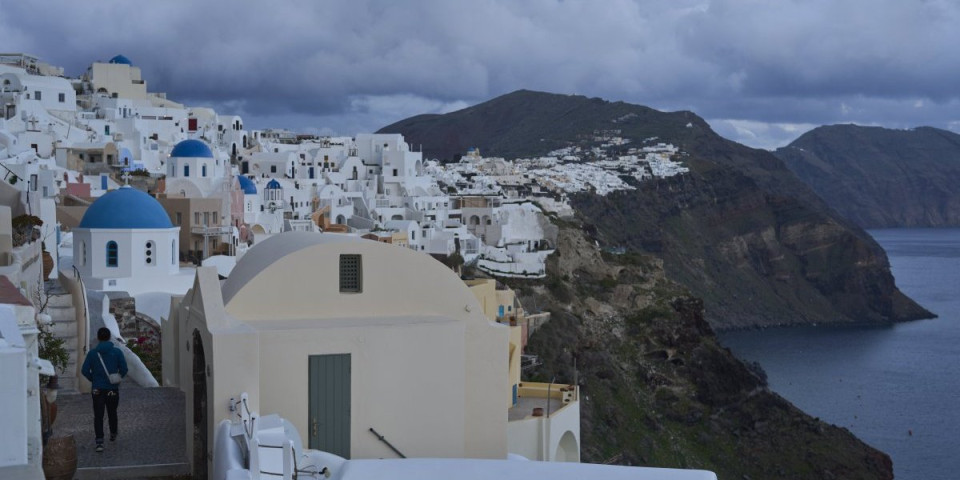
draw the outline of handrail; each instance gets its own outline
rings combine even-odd
[[[384,436],[379,434],[374,428],[370,427],[369,431],[374,434],[377,438],[379,440],[385,444],[395,453],[402,458],[408,458],[402,453],[387,440],[386,440]]]
[[[86,326],[87,333],[86,343],[83,347],[83,353],[86,354],[89,348],[89,330],[90,326],[89,313],[89,307],[87,303],[87,297],[81,274],[76,265],[72,265],[80,294],[83,304],[83,314]]]

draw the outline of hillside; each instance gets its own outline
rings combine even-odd
[[[615,130],[636,144],[651,137],[680,147],[690,174],[642,183],[637,190],[617,192],[605,197],[588,194],[577,195],[572,202],[592,238],[604,246],[623,247],[634,253],[652,253],[662,258],[667,276],[687,288],[691,294],[704,300],[708,322],[717,329],[807,323],[891,322],[932,316],[897,290],[884,251],[862,229],[838,216],[772,154],[730,142],[715,134],[703,120],[691,112],[664,113],[645,107],[578,96],[518,91],[473,107],[443,115],[422,115],[382,128],[381,132],[402,133],[411,144],[423,144],[425,156],[451,159],[475,145],[487,156],[515,157],[539,155],[591,138],[597,130]]]
[[[719,343],[703,315],[703,302],[686,294],[682,288],[665,278],[661,263],[654,255],[613,255],[602,253],[577,224],[560,229],[557,245],[559,253],[548,264],[549,279],[544,285],[521,281],[510,281],[526,305],[548,305],[553,318],[532,335],[525,351],[539,356],[543,362],[533,380],[581,384],[581,428],[583,461],[666,467],[702,468],[715,471],[720,479],[892,479],[891,458],[858,440],[851,432],[810,417],[767,388],[763,371],[757,365],[745,365]]]
[[[960,226],[960,154],[960,135],[947,131],[929,127],[901,130],[851,125],[831,125],[817,128],[803,135],[786,147],[778,149],[775,153],[799,178],[811,186],[825,201],[842,215],[864,228]]]

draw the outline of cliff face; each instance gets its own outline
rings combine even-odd
[[[790,324],[848,322],[892,322],[933,316],[897,290],[883,249],[859,227],[837,214],[772,154],[733,143],[715,134],[703,120],[690,112],[666,113],[635,105],[574,96],[520,91],[450,114],[413,117],[380,130],[403,133],[412,144],[423,144],[425,154],[442,156],[477,145],[485,155],[512,157],[537,155],[593,137],[596,131],[616,130],[618,135],[637,143],[651,138],[678,146],[691,173],[669,179],[642,183],[636,191],[617,192],[606,197],[586,194],[576,196],[572,203],[595,239],[605,246],[626,246],[630,251],[653,253],[663,258],[665,273],[705,301],[707,318],[715,329]]]
[[[638,191],[620,192],[604,197],[584,194],[573,199],[576,209],[591,226],[594,237],[603,244],[627,246],[629,250],[653,252],[662,258],[668,277],[687,287],[692,294],[705,300],[708,319],[715,328],[739,328],[766,325],[889,322],[927,317],[932,315],[903,295],[895,286],[884,251],[859,229],[852,228],[797,198],[765,191],[751,179],[734,170],[715,169],[707,172],[643,185]]]
[[[808,184],[832,207],[845,217],[865,228],[960,226],[960,143],[960,135],[948,131],[927,127],[905,130],[898,130],[850,125],[834,125],[817,128],[805,134],[786,147],[777,150],[776,155],[802,180]]]
[[[539,355],[543,361],[536,380],[570,382],[577,378],[582,386],[581,397],[583,461],[666,467],[703,468],[717,472],[719,478],[790,479],[892,479],[893,475],[890,458],[860,441],[846,430],[822,422],[803,413],[767,388],[761,368],[743,364],[718,342],[703,314],[703,302],[684,293],[680,287],[665,278],[661,261],[653,256],[632,254],[613,256],[602,254],[579,230],[563,229],[558,238],[558,254],[548,262],[549,281],[543,286],[521,282],[516,286],[526,304],[547,305],[553,318],[532,336],[525,352]]]

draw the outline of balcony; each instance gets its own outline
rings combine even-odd
[[[578,387],[574,385],[527,382],[522,382],[517,389],[516,405],[508,410],[508,452],[539,461],[580,462],[580,412]]]
[[[547,418],[560,414],[563,409],[569,405],[579,401],[579,392],[577,386],[564,384],[552,384],[536,382],[523,382],[519,384],[517,402],[515,406],[508,411],[508,421],[522,420],[534,417],[543,417]]]

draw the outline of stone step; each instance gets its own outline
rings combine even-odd
[[[54,321],[50,326],[50,330],[52,334],[60,338],[67,339],[75,339],[77,336],[77,330],[76,323],[72,321],[68,322],[64,321]]]
[[[72,393],[77,391],[77,378],[69,373],[65,373],[58,378],[61,393]],[[69,367],[65,372],[73,372]]]
[[[71,295],[67,294],[65,295],[50,295],[48,305],[47,303],[47,308],[60,308],[73,307],[73,300]]]

